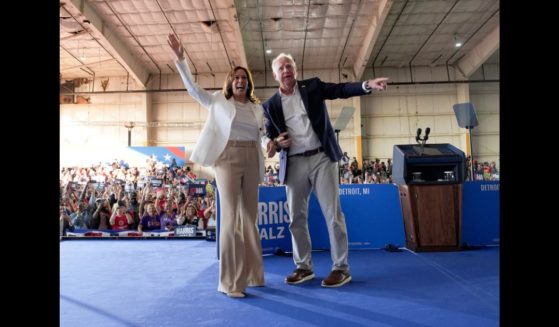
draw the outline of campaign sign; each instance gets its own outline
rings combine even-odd
[[[157,188],[157,187],[161,187],[163,183],[163,180],[161,179],[152,178],[150,181],[151,186]]]
[[[193,184],[195,183],[191,183],[184,187],[187,188],[188,188],[188,195],[195,196],[205,196],[206,192],[206,185],[204,184],[199,183]]]
[[[195,225],[184,225],[180,226],[177,226],[175,229],[175,236],[191,237],[195,237],[196,235],[196,229],[197,229]]]
[[[290,221],[287,204],[285,186],[275,187],[265,187],[261,186],[259,190],[258,217],[257,221],[262,247],[263,254],[274,253],[280,249],[284,251],[292,251],[291,236],[288,228]]]

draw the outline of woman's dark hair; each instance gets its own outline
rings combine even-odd
[[[225,95],[226,99],[230,99],[233,95],[232,84],[233,84],[235,72],[239,69],[241,69],[245,72],[247,76],[247,80],[248,84],[246,94],[247,98],[253,103],[259,103],[258,99],[254,93],[254,84],[253,80],[252,75],[248,69],[241,66],[237,66],[231,70],[228,74],[224,82],[223,89],[223,94]]]

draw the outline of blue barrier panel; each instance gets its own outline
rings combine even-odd
[[[499,181],[471,181],[464,183],[463,194],[463,203],[462,242],[471,245],[492,245],[499,244],[500,240],[500,224]]]
[[[360,249],[381,248],[388,244],[395,244],[404,247],[405,241],[404,226],[397,187],[392,184],[349,184],[340,186],[340,196],[342,211],[345,215],[348,232],[349,249]],[[318,202],[313,192],[309,205],[309,228],[311,236],[313,249],[329,249],[330,245],[325,221]]]
[[[340,186],[340,197],[342,209],[346,219],[350,249],[358,249],[381,248],[388,244],[405,246],[405,236],[402,213],[397,186],[393,184],[350,184]],[[490,245],[499,243],[499,181],[494,181],[465,182],[463,192],[462,242],[471,245]],[[260,187],[259,192],[258,225],[264,254],[274,253],[279,249],[292,252],[291,236],[288,228],[289,224],[285,187],[279,187]],[[309,201],[309,228],[313,249],[329,249],[330,245],[326,225],[316,197],[313,192]]]
[[[342,210],[345,216],[348,230],[349,248],[354,249],[380,248],[389,243],[403,246],[405,242],[403,220],[396,186],[392,184],[354,184],[354,185],[340,185],[340,195]],[[289,230],[289,214],[287,208],[285,187],[260,187],[259,200],[259,213],[258,224],[264,253],[272,253],[279,249],[286,251],[292,251],[291,236]],[[329,249],[330,245],[325,220],[317,200],[313,192],[309,202],[309,228],[313,249]]]
[[[286,251],[292,251],[291,239],[291,235],[288,228],[290,220],[287,205],[285,187],[282,186],[278,187],[259,187],[259,194],[258,221],[259,232],[262,243],[262,250],[264,254],[273,253],[279,249]]]

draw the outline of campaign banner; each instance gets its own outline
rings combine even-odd
[[[152,230],[140,232],[136,230],[101,230],[79,229],[76,228],[74,231],[67,231],[66,236],[69,237],[87,237],[116,238],[135,237],[133,238],[144,237],[174,237],[176,232],[164,229]],[[195,232],[194,235],[187,235],[193,237],[197,236],[196,233],[196,228],[194,228]],[[184,236],[186,235],[175,235],[177,236]]]
[[[161,162],[166,165],[170,165],[174,159],[178,167],[182,166],[186,163],[191,163],[188,159],[184,147],[175,147],[153,146],[134,146],[132,147],[128,147],[129,151],[134,151],[137,156],[143,157],[143,166],[148,159],[152,160],[156,162]]]
[[[348,234],[349,249],[365,249],[382,248],[389,244],[405,246],[405,237],[402,214],[399,201],[399,195],[396,186],[392,184],[344,184],[339,187],[341,209],[345,217]],[[325,219],[317,199],[313,192],[309,204],[309,228],[313,249],[331,249]]]
[[[80,229],[76,229],[72,232],[68,231],[65,236],[72,237],[109,237],[113,235],[110,232],[97,230],[89,230],[85,229],[81,230]]]
[[[279,250],[286,251],[292,251],[291,240],[291,236],[288,227],[290,222],[286,198],[285,186],[275,187],[267,187],[261,186],[259,189],[258,218],[257,223],[262,244],[262,250],[264,254],[271,253],[275,253]]]
[[[402,215],[396,186],[392,184],[350,184],[340,186],[340,198],[342,210],[345,216],[348,233],[349,249],[361,249],[382,248],[389,244],[405,246],[405,238]],[[258,224],[263,254],[277,253],[279,251],[292,252],[291,235],[289,229],[290,219],[286,196],[285,186],[273,187],[260,186],[259,191]],[[328,232],[325,221],[316,196],[312,193],[309,202],[309,230],[313,250],[330,249]]]
[[[61,144],[60,149],[60,167],[70,167],[77,166],[81,167],[93,164],[101,163],[110,164],[116,161],[123,166],[136,167],[144,167],[148,161],[152,161],[156,163],[161,163],[167,166],[172,165],[174,160],[177,166],[181,167],[186,163],[191,165],[190,156],[190,151],[182,147],[154,146],[135,146],[127,147],[123,145],[119,146],[117,145],[109,147],[103,146],[86,146]]]

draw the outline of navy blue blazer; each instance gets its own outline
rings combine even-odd
[[[329,100],[359,96],[367,94],[362,87],[362,82],[348,83],[326,83],[315,77],[307,80],[297,81],[304,106],[307,112],[313,129],[321,143],[325,153],[331,160],[335,162],[340,160],[342,156],[342,151],[336,139],[334,130],[330,122],[325,100]],[[279,90],[270,98],[262,104],[266,121],[267,134],[270,139],[274,139],[282,132],[287,132]],[[287,177],[287,158],[289,154],[289,148],[280,150],[280,164],[279,179],[280,183],[284,184]]]

